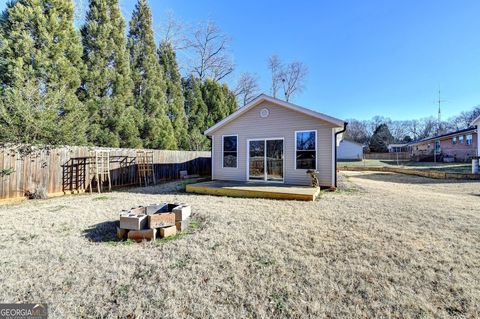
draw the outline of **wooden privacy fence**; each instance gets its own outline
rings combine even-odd
[[[88,189],[89,179],[93,178],[89,172],[90,156],[90,151],[100,149],[109,151],[110,159],[110,176],[112,188],[138,184],[137,164],[136,163],[137,149],[104,148],[84,147],[64,147],[47,150],[37,150],[23,156],[17,148],[0,148],[0,199],[10,199],[22,197],[28,191],[33,192],[42,187],[51,196],[84,191]],[[151,150],[153,154],[153,162],[156,182],[178,179],[180,171],[187,170],[189,174],[197,174],[203,176],[211,176],[211,165],[210,152],[198,151],[181,151]]]
[[[381,160],[402,160],[402,161],[406,160],[410,160],[410,153],[408,152],[398,152],[396,153],[365,153],[364,155],[364,159]]]

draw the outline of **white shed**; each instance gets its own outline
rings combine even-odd
[[[352,141],[347,140],[343,139],[345,140],[340,141],[337,151],[337,156],[338,160],[362,160],[363,158],[363,145]]]

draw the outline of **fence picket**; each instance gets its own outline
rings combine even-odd
[[[0,176],[0,199],[11,199],[24,196],[26,190],[33,191],[39,187],[44,187],[49,194],[68,193],[75,191],[80,187],[84,180],[88,187],[88,167],[86,167],[86,176],[82,177],[81,169],[85,166],[80,158],[89,157],[89,150],[96,149],[92,147],[65,147],[53,149],[36,151],[22,157],[16,148],[0,148],[0,169],[6,169],[13,168],[15,171],[9,175]],[[187,170],[189,174],[196,174],[208,177],[211,173],[210,152],[153,150],[154,154],[154,161],[155,173],[157,182],[178,179],[180,170]],[[136,184],[137,172],[135,160],[137,149],[126,149],[100,148],[110,151],[111,160],[117,160],[111,166],[112,187],[117,187]],[[121,158],[126,164],[125,169],[121,171],[120,163]],[[75,179],[73,182],[70,177],[66,179],[68,174],[73,175]],[[74,162],[76,157],[78,161]]]

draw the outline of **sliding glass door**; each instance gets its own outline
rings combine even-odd
[[[249,153],[248,162],[249,167],[248,172],[248,179],[252,181],[262,181],[283,182],[284,178],[283,173],[284,162],[283,149],[283,139],[259,139],[249,141],[248,149]]]

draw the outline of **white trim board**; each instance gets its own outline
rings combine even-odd
[[[261,94],[256,98],[252,101],[227,117],[206,130],[204,134],[208,136],[212,136],[212,133],[243,114],[254,107],[265,101],[270,103],[284,107],[291,110],[299,112],[304,114],[324,121],[334,125],[338,127],[343,127],[345,122],[341,120],[300,106],[287,102],[280,100],[264,94]]]
[[[230,169],[237,169],[238,167],[239,151],[238,153],[239,147],[239,141],[238,134],[225,134],[227,135],[222,135],[222,139],[221,143],[222,147],[222,151],[221,155],[222,161],[222,170],[223,168]],[[231,136],[235,136],[237,141],[236,142],[236,154],[237,152],[236,166],[234,167],[224,167],[224,137],[233,137]]]
[[[280,137],[272,138],[257,138],[247,139],[246,142],[246,178],[245,176],[246,181],[258,182],[275,183],[285,183],[285,137]],[[274,181],[268,180],[267,174],[266,157],[267,150],[266,149],[266,140],[282,140],[282,145],[283,149],[282,158],[283,163],[282,165],[283,177],[282,181]],[[265,141],[264,158],[264,179],[262,180],[255,179],[253,180],[250,179],[249,172],[250,150],[249,145],[251,141]]]
[[[305,171],[309,169],[301,169],[303,168],[298,169],[296,164],[297,154],[297,133],[310,132],[315,132],[315,166],[314,170],[317,170],[318,166],[318,131],[315,129],[307,130],[302,130],[294,131],[294,158],[293,160],[294,170],[303,170]]]

